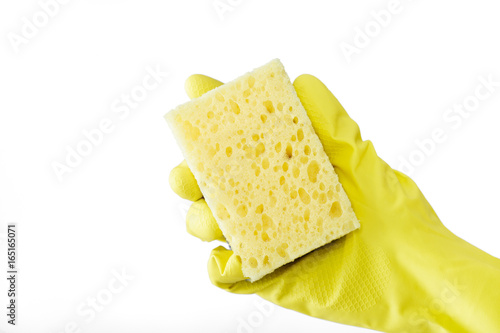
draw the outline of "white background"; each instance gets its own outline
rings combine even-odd
[[[388,8],[389,0],[337,1],[296,1],[232,0],[231,10],[219,15],[212,0],[189,1],[131,0],[74,0],[60,6],[57,13],[41,24],[47,23],[16,48],[12,36],[22,36],[23,26],[41,11],[40,3],[33,0],[2,1],[0,7],[0,219],[4,235],[7,222],[19,223],[19,290],[18,327],[7,327],[4,310],[0,311],[0,329],[6,332],[64,332],[67,324],[75,321],[80,332],[237,332],[240,323],[256,315],[255,296],[231,295],[212,286],[206,273],[207,256],[215,244],[202,243],[185,232],[183,216],[188,206],[171,191],[168,184],[169,171],[183,159],[162,116],[170,109],[188,99],[183,90],[185,78],[194,73],[205,73],[226,82],[274,58],[280,58],[292,79],[303,73],[314,74],[325,82],[360,126],[364,138],[372,140],[379,154],[396,169],[401,158],[418,157],[416,140],[426,140],[437,127],[443,129],[448,139],[419,161],[412,175],[447,227],[466,240],[499,258],[500,254],[498,209],[500,198],[500,162],[498,155],[500,112],[500,86],[459,124],[443,120],[446,110],[474,95],[480,76],[500,81],[499,3],[491,0],[458,1],[400,0],[400,11],[348,61],[341,50],[342,42],[353,44],[357,28],[375,27],[370,13]],[[276,307],[251,332],[363,332],[367,330],[327,322]],[[85,139],[81,131],[95,129],[103,118],[110,118],[115,127],[93,151],[59,181],[51,165],[55,162],[65,163],[68,146],[74,148]],[[123,119],[112,109],[116,99],[141,85],[147,66],[169,72],[169,76]],[[123,269],[134,278],[92,317],[76,313],[94,296],[106,300],[108,284],[114,282],[112,273]],[[5,280],[0,291],[2,308],[7,303]]]

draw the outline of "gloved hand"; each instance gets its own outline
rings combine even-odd
[[[241,265],[230,250],[220,246],[212,251],[208,264],[209,275],[213,284],[230,292],[245,294],[254,293],[278,305],[312,316],[340,323],[387,332],[488,332],[500,332],[500,260],[482,251],[451,233],[441,222],[414,182],[402,173],[394,170],[378,157],[371,141],[362,141],[357,124],[351,119],[331,92],[315,76],[303,75],[295,79],[294,86],[332,163],[360,221],[361,228],[336,241],[306,255],[253,283],[246,281],[241,271]],[[170,176],[171,187],[182,197],[195,201],[187,215],[187,228],[190,233],[206,241],[224,239],[192,175],[185,163],[173,169]],[[195,74],[186,81],[186,91],[191,98],[197,97],[223,83],[205,76]]]

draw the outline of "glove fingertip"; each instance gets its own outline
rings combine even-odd
[[[189,233],[203,241],[210,242],[215,240],[226,241],[212,213],[205,200],[202,198],[192,204],[187,213],[186,220],[186,228]]]
[[[199,74],[194,74],[186,79],[185,84],[185,90],[189,98],[193,99],[201,96],[207,92],[223,84],[222,82],[205,75]]]
[[[241,259],[230,250],[226,249],[222,245],[212,250],[207,266],[211,282],[215,285],[222,288],[226,285],[230,285],[247,279],[243,274],[241,266]]]
[[[183,161],[181,164],[173,168],[170,173],[169,178],[169,183],[173,191],[182,198],[192,201],[197,201],[203,196],[201,191],[194,176],[191,171]]]

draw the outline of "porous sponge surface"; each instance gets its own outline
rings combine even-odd
[[[317,135],[280,61],[276,59],[263,66],[174,109],[165,116],[201,189],[203,194],[232,250],[241,259],[243,274],[254,281],[301,256],[358,228],[359,222]]]

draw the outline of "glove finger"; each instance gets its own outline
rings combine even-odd
[[[205,93],[223,84],[223,83],[217,80],[207,76],[199,74],[196,74],[189,76],[185,83],[185,90],[188,95],[191,99],[199,97]]]
[[[359,189],[366,188],[379,189],[389,188],[388,182],[393,183],[398,181],[391,168],[377,156],[376,152],[371,142],[362,140],[359,127],[350,117],[336,98],[320,80],[313,76],[305,74],[298,77],[294,82],[295,89],[312,123],[316,133],[319,137],[330,160],[339,175],[340,180],[350,197],[359,192]]]
[[[243,274],[241,267],[241,259],[230,250],[226,249],[222,245],[212,250],[208,263],[208,271],[211,282],[215,285],[227,289],[228,285],[229,285],[248,279]]]
[[[187,213],[186,222],[186,226],[188,233],[204,241],[209,242],[215,240],[226,241],[212,213],[205,200],[202,198],[192,204]]]
[[[193,174],[187,165],[186,161],[183,161],[177,166],[171,170],[169,177],[169,182],[171,187],[174,192],[182,198],[192,201],[196,201],[202,198],[202,193]]]
[[[298,96],[306,110],[316,132],[322,142],[326,152],[330,158],[338,156],[342,156],[352,152],[355,147],[361,142],[361,137],[358,125],[352,120],[336,98],[321,81],[312,75],[305,74],[298,77],[294,82],[294,86]]]

